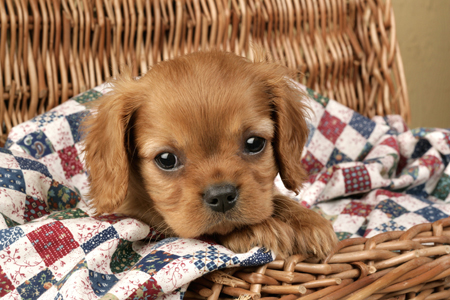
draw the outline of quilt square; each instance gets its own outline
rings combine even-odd
[[[17,287],[17,291],[18,291],[22,299],[36,299],[40,297],[56,283],[56,281],[51,271],[47,268],[42,271],[35,276],[21,284],[21,285]]]
[[[140,299],[151,300],[159,298],[159,297],[164,295],[163,289],[158,283],[155,278],[151,277],[130,295],[127,298],[127,300],[136,300]]]
[[[400,153],[399,147],[397,139],[391,136],[383,140],[380,144],[381,145],[385,145],[394,149],[396,153]]]
[[[336,117],[341,121],[346,124],[348,124],[352,118],[354,113],[354,111],[346,106],[334,100],[331,100],[328,104],[326,108],[326,111],[330,113],[332,115]]]
[[[419,172],[419,167],[417,166],[410,166],[412,167],[405,168],[401,171],[400,176],[403,176],[408,175],[412,177],[414,181],[418,178]],[[400,165],[400,162],[399,163]]]
[[[409,195],[402,194],[401,196],[398,196],[394,198],[390,198],[396,201],[395,202],[411,212],[414,211],[421,209],[432,204],[426,203],[420,200],[413,196]]]
[[[156,280],[152,279],[150,275],[146,273],[136,270],[131,270],[125,274],[120,280],[108,293],[103,296],[103,299],[125,299],[129,300],[131,299],[136,300],[141,299],[147,299],[143,297],[146,295],[145,290],[149,288],[143,285],[150,281],[150,284],[155,283]],[[160,288],[154,288],[156,289],[151,291],[156,294],[160,294],[157,292]],[[142,298],[139,295],[141,294],[140,290],[143,290]],[[129,288],[129,287],[133,287],[133,290]],[[134,288],[137,291],[133,292]],[[181,299],[180,297],[177,299]]]
[[[49,171],[47,167],[43,164],[37,161],[30,159],[19,157],[15,157],[18,162],[22,170],[28,170],[40,172],[49,178],[53,178]]]
[[[419,165],[424,166],[429,170],[430,174],[429,176],[431,177],[432,176],[436,173],[442,168],[444,167],[442,161],[437,157],[433,155],[424,155],[417,161],[419,161]]]
[[[320,172],[324,166],[319,160],[315,158],[315,157],[311,152],[307,150],[307,152],[305,156],[303,157],[301,161],[302,163],[309,175],[312,175]]]
[[[0,213],[8,218],[4,221],[8,221],[9,218],[12,222],[20,223],[18,224],[23,224],[23,216],[25,208],[25,202],[26,194],[18,191],[4,188],[0,188]]]
[[[53,180],[47,194],[47,201],[50,209],[55,210],[64,210],[76,207],[81,200],[80,195],[76,192],[54,180]]]
[[[72,98],[67,101],[55,107],[54,110],[56,110],[64,116],[66,116],[74,113],[77,112],[86,110],[86,106],[77,102],[77,101],[72,100],[75,98]]]
[[[421,127],[419,128],[415,128],[410,130],[410,131],[415,138],[422,138],[426,136],[428,134],[433,132],[434,130],[434,128],[429,128]]]
[[[431,223],[432,222],[434,222],[440,219],[447,218],[448,216],[447,214],[437,208],[436,208],[432,206],[429,206],[422,209],[413,212],[423,217]]]
[[[315,158],[321,163],[321,164],[326,165],[332,152],[334,148],[334,144],[325,137],[324,137],[320,131],[316,130],[314,134],[308,147],[303,150],[303,153],[307,153],[304,151],[309,151],[310,153],[314,153]]]
[[[12,156],[13,155],[12,151],[8,150],[8,147],[6,147],[6,143],[4,148],[0,147],[0,153],[5,154],[8,156]]]
[[[349,123],[349,125],[361,134],[364,138],[368,139],[376,126],[376,123],[356,112],[354,112],[353,116]]]
[[[352,159],[356,159],[364,149],[367,142],[368,141],[350,126],[346,126],[341,134],[336,141],[335,147]]]
[[[60,112],[53,110],[51,110],[38,116],[30,120],[33,122],[34,122],[41,128],[48,124],[49,124],[63,117],[63,115],[59,113]]]
[[[351,238],[352,234],[353,233],[345,232],[336,232],[336,235],[339,241],[340,241]]]
[[[339,119],[333,116],[329,113],[325,111],[324,115],[323,115],[317,128],[326,138],[334,144],[341,134],[346,126],[346,124]]]
[[[70,126],[66,118],[63,117],[56,120],[52,123],[47,125],[41,129],[45,133],[47,137],[53,145],[54,153],[66,147],[74,144],[74,142],[71,131]],[[48,157],[49,155],[43,156]]]
[[[120,239],[119,244],[115,252],[113,253],[110,264],[110,268],[113,273],[121,273],[126,271],[132,268],[142,257],[138,253],[133,250],[133,242],[122,239]]]
[[[74,176],[78,174],[80,174],[84,172],[83,167],[79,159],[77,150],[74,146],[70,146],[58,151],[58,152],[64,172],[66,179],[69,179]]]
[[[91,89],[77,96],[72,98],[72,99],[81,104],[84,104],[92,101],[97,99],[101,96],[104,95],[94,89]]]
[[[368,155],[373,148],[373,145],[369,142],[367,142],[362,150],[359,154],[357,158],[356,157],[356,161],[363,161]]]
[[[144,272],[150,275],[155,273],[171,262],[179,258],[179,256],[169,253],[162,251],[154,250],[144,257],[135,265],[134,269]]]
[[[354,215],[366,218],[369,216],[373,208],[373,206],[365,203],[361,201],[351,201],[345,208],[341,213],[344,214]]]
[[[13,169],[19,169],[20,167],[14,156],[11,151],[8,150],[3,148],[0,148],[0,168]]]
[[[62,300],[67,299],[100,299],[96,295],[92,289],[89,278],[89,272],[87,269],[81,268],[71,274],[68,278],[64,278],[65,281],[63,285],[58,291]],[[111,298],[114,299],[125,299],[123,298]]]
[[[450,176],[444,173],[439,180],[433,192],[432,193],[433,196],[442,200],[446,200],[446,199],[450,193]]]
[[[30,196],[26,196],[25,203],[25,205],[24,220],[28,222],[39,218],[49,214],[50,212],[46,202],[41,199],[39,199],[35,197]]]
[[[21,224],[17,222],[6,216],[5,214],[1,213],[0,212],[0,216],[4,218],[3,219],[2,221],[0,217],[0,226],[4,227],[2,228],[8,228],[15,227]],[[6,224],[6,227],[5,226]]]
[[[57,282],[56,286],[58,290],[61,290],[67,282],[71,277],[75,277],[74,274],[81,270],[87,270],[87,263],[85,259],[83,257],[81,260],[77,261],[74,262],[72,267],[70,271],[61,279]]]
[[[386,214],[388,218],[395,218],[409,212],[409,211],[402,206],[390,199],[387,199],[382,201],[374,208],[380,210]]]
[[[345,193],[347,194],[359,192],[368,191],[371,189],[371,180],[368,172],[365,166],[354,166],[356,167],[344,168],[343,171],[343,175],[345,179]]]
[[[390,220],[389,222],[383,223],[379,226],[373,230],[372,234],[369,236],[373,236],[377,234],[379,232],[375,232],[377,231],[381,232],[398,231],[405,231],[407,228],[404,226],[395,222],[394,220]]]
[[[117,232],[114,227],[110,226],[93,237],[81,245],[81,247],[84,251],[86,255],[87,254],[94,249],[103,243],[109,240],[114,239],[118,239],[119,237],[118,233]]]
[[[356,233],[360,228],[366,221],[366,218],[358,215],[356,214],[339,214],[333,224],[333,227],[335,231],[340,232],[347,232]]]
[[[73,208],[71,209],[67,209],[59,211],[52,212],[49,216],[49,218],[56,220],[78,219],[83,218],[90,217],[87,213],[82,210],[78,208]]]
[[[314,100],[320,104],[324,107],[327,106],[327,105],[330,100],[330,99],[309,88],[306,88],[308,95]]]
[[[272,252],[264,248],[258,248],[250,257],[246,258],[239,262],[239,258],[236,256],[232,257],[232,263],[234,264],[238,264],[241,266],[257,266],[266,264],[270,262],[275,258],[273,257],[272,256]]]
[[[92,289],[97,296],[101,297],[106,294],[106,292],[110,290],[119,280],[115,275],[109,274],[104,274],[89,270],[89,276],[90,282]]]
[[[26,192],[26,189],[24,177],[22,170],[18,169],[10,169],[0,168],[0,186],[6,188],[24,193]]]
[[[397,218],[393,219],[397,224],[401,225],[405,228],[408,229],[418,224],[421,224],[428,223],[427,219],[420,215],[415,213],[416,212],[410,212],[404,214]]]
[[[37,132],[32,132],[27,135],[15,143],[18,145],[28,154],[34,157],[34,158],[38,159],[54,152],[55,151],[53,145],[44,132],[40,131],[35,131]]]
[[[210,272],[216,270],[216,269],[225,267],[232,260],[232,256],[228,255],[229,254],[221,253],[215,246],[209,245],[206,250],[201,250],[197,251],[192,255],[187,255],[183,257],[190,259],[189,258],[193,259],[194,264],[200,272]]]
[[[320,104],[313,100],[309,99],[306,100],[308,106],[310,107],[313,112],[314,110],[314,114],[311,114],[310,118],[311,124],[311,126],[316,129],[325,111],[325,108]]]
[[[59,220],[42,226],[35,230],[27,234],[28,237],[34,247],[44,261],[47,267],[52,265],[56,261],[62,258],[80,245],[76,242],[69,229],[62,224]]]
[[[52,179],[38,171],[28,170],[23,170],[24,177],[26,185],[26,194],[41,199],[45,200],[47,196],[47,192],[51,184]]]
[[[3,270],[11,282],[17,287],[45,269],[47,269],[42,259],[26,236],[18,240],[1,251],[0,252],[0,265]]]
[[[0,297],[2,297],[14,290],[15,288],[13,284],[9,279],[6,274],[0,266]]]
[[[328,161],[326,167],[329,168],[335,165],[345,162],[350,162],[353,160],[340,151],[338,149],[334,148]]]
[[[411,158],[415,159],[421,157],[432,147],[430,143],[427,139],[419,139],[416,144],[414,148],[414,150],[411,156]]]
[[[72,273],[77,266],[79,262],[85,260],[85,254],[82,249],[78,247],[69,253],[63,258],[58,260],[52,265],[49,268],[53,273],[58,283],[55,287],[59,289],[59,284],[65,279],[68,274]]]
[[[66,116],[66,118],[70,126],[71,131],[74,143],[78,143],[81,139],[82,138],[81,136],[80,127],[83,120],[89,113],[87,110],[79,112]]]
[[[20,227],[10,227],[12,228],[8,228],[0,230],[0,251],[19,240],[21,238],[25,236],[24,232],[23,231]]]

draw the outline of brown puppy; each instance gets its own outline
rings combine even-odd
[[[85,159],[90,172],[90,198],[98,214],[117,212],[137,218],[162,231],[165,235],[192,238],[204,235],[214,236],[224,245],[237,252],[244,252],[255,246],[263,246],[284,257],[293,254],[314,255],[322,259],[334,246],[336,238],[330,223],[314,212],[303,207],[293,200],[278,194],[274,186],[274,179],[279,172],[285,187],[296,192],[307,176],[300,163],[301,153],[308,136],[302,93],[293,86],[288,79],[289,73],[284,67],[263,62],[254,63],[233,54],[218,52],[208,52],[188,55],[155,65],[143,78],[136,80],[125,74],[114,82],[113,90],[99,100],[98,111],[87,120],[87,135],[85,143]]]

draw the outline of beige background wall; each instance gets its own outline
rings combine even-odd
[[[397,28],[397,34],[403,60],[411,107],[412,121],[409,127],[433,127],[450,128],[450,0],[392,0]]]

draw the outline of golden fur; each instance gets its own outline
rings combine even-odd
[[[336,238],[330,223],[314,212],[307,209],[287,197],[277,194],[273,180],[279,172],[287,189],[297,192],[307,175],[300,162],[302,151],[308,136],[304,105],[301,101],[302,95],[288,80],[289,73],[284,67],[264,62],[251,62],[234,54],[219,52],[193,53],[159,64],[137,81],[125,74],[113,82],[115,88],[99,100],[97,110],[86,122],[85,160],[90,172],[90,198],[98,214],[118,212],[140,219],[169,236],[192,238],[209,234],[234,251],[243,252],[255,246],[264,246],[283,256],[294,254],[314,255],[322,259],[334,246]],[[214,212],[202,201],[205,191],[210,185],[232,182],[239,192],[235,207],[225,213]],[[175,171],[162,170],[155,162],[155,157],[162,152],[175,153],[183,165]],[[262,153],[249,155],[243,151],[243,144],[250,136],[259,136],[267,141]]]

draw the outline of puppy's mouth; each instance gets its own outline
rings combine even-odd
[[[233,231],[237,227],[243,224],[244,222],[238,218],[234,216],[233,212],[228,212],[224,214],[215,213],[210,219],[211,221],[207,224],[203,230],[205,235],[209,235],[218,234],[222,235],[227,234]]]
[[[244,227],[262,222],[273,214],[273,208],[268,202],[260,199],[270,196],[263,194],[258,194],[250,193],[246,190],[242,190],[239,186],[226,183],[210,186],[200,193],[193,199],[191,198],[187,203],[197,202],[196,208],[191,208],[190,213],[185,215],[172,216],[168,215],[166,220],[170,221],[169,225],[177,236],[185,238],[193,238],[206,235],[225,235]]]

